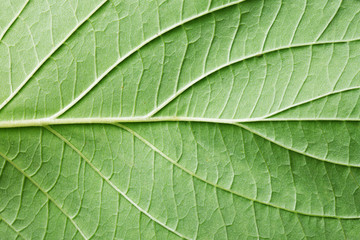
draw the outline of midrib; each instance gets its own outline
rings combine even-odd
[[[228,124],[243,123],[260,122],[301,121],[341,121],[356,122],[360,122],[360,118],[250,118],[228,119],[211,118],[193,117],[178,117],[174,116],[164,117],[141,117],[116,117],[90,118],[62,118],[58,119],[50,118],[45,118],[24,120],[20,120],[0,121],[0,128],[10,128],[39,126],[58,125],[85,124],[106,124],[121,123],[125,123],[168,122],[204,122],[211,123]]]

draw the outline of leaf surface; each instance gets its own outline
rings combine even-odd
[[[43,0],[15,1],[5,0],[0,14],[0,233],[7,239],[240,239],[356,239],[360,233],[360,63],[360,4],[357,0],[315,1],[268,0],[150,1],[116,0],[47,1]]]

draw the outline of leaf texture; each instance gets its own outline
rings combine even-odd
[[[357,239],[360,233],[360,2],[356,0],[313,1],[269,0],[168,0],[146,1],[120,0],[27,0],[19,1],[3,0],[0,11],[0,239]]]

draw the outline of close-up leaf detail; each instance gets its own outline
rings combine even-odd
[[[0,239],[291,239],[360,239],[360,0],[5,0],[0,0]]]

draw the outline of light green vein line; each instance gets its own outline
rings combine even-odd
[[[126,117],[92,118],[75,118],[53,119],[44,118],[44,119],[25,120],[5,121],[0,121],[0,128],[12,128],[31,127],[35,127],[53,125],[65,125],[88,124],[102,124],[125,123],[140,123],[163,122],[196,122],[226,124],[246,123],[267,122],[360,122],[360,119],[344,118],[277,118],[263,119],[259,118],[237,119],[225,119],[193,117],[182,117],[171,116],[167,117],[154,117],[150,118],[138,117]]]
[[[83,158],[86,163],[105,181],[116,191],[121,195],[131,204],[136,208],[142,213],[144,214],[152,220],[157,223],[161,226],[177,235],[182,238],[186,239],[190,239],[175,230],[176,229],[172,229],[152,216],[138,205],[123,192],[114,184],[99,171],[83,153],[64,137],[59,133],[49,126],[44,126],[47,130],[53,134],[68,145],[71,148],[82,158]]]
[[[124,123],[135,123],[158,122],[196,122],[215,123],[224,124],[245,123],[268,122],[360,122],[360,118],[264,118],[250,118],[230,119],[222,118],[224,119],[214,118],[190,117],[164,116],[166,117],[152,117],[148,118],[144,117],[113,117],[91,118],[70,118],[56,119],[44,118],[28,120],[22,120],[0,121],[0,128],[7,128],[30,127],[53,125],[86,124],[101,124]]]
[[[297,153],[301,155],[315,159],[320,161],[329,163],[346,167],[354,167],[359,168],[360,166],[359,164],[349,164],[338,162],[333,161],[318,157],[314,155],[289,147],[274,140],[270,138],[269,138],[262,134],[250,128],[243,124],[239,123],[234,123],[231,125],[234,125],[244,129],[274,144],[279,146],[280,147],[290,151],[293,152]]]
[[[86,95],[103,79],[113,70],[121,63],[133,54],[138,51],[143,47],[159,37],[172,30],[191,21],[211,13],[243,2],[244,0],[238,0],[240,1],[231,2],[212,9],[210,10],[183,20],[176,24],[163,30],[145,41],[120,58],[112,65],[102,74],[86,89],[70,103],[62,109],[50,117],[55,119],[65,113],[84,97]]]
[[[152,117],[185,91],[197,83],[215,73],[223,69],[232,65],[258,56],[288,49],[304,47],[319,45],[331,44],[348,43],[358,41],[360,40],[360,37],[355,39],[332,41],[313,42],[307,43],[297,44],[285,46],[280,47],[271,49],[264,51],[258,52],[241,58],[228,62],[217,67],[207,73],[200,76],[194,80],[190,82],[181,89],[171,96],[156,108],[145,116],[148,117]]]
[[[41,188],[39,184],[36,182],[27,174],[21,169],[12,161],[4,154],[1,152],[0,151],[0,156],[2,157],[8,162],[16,169],[22,174],[33,184],[52,202],[70,221],[81,235],[84,239],[88,239],[87,238],[78,226],[70,216],[59,206],[56,202],[45,190]]]
[[[12,100],[35,74],[51,56],[69,39],[85,22],[103,6],[108,0],[103,0],[97,7],[80,22],[76,25],[74,29],[60,42],[54,47],[50,53],[43,58],[33,70],[25,79],[0,105],[0,111]]]
[[[25,240],[26,238],[22,235],[20,231],[18,231],[9,223],[0,215],[0,221],[2,221],[6,224],[16,233],[17,233],[17,235],[21,237],[21,238]]]
[[[330,25],[334,20],[336,16],[338,16],[339,11],[341,10],[341,6],[343,2],[343,0],[340,0],[339,4],[336,11],[334,13],[330,18],[328,22],[327,22],[325,27],[323,29],[318,35],[316,39],[316,41],[320,39],[324,34]]]
[[[321,99],[329,96],[337,94],[360,89],[360,86],[354,86],[356,87],[351,87],[342,89],[324,94],[307,100],[299,102],[295,104],[290,105],[287,107],[281,109],[269,114],[262,117],[263,118],[269,118],[279,114],[293,108]]]
[[[4,36],[5,36],[8,31],[19,17],[26,7],[29,2],[29,0],[27,0],[20,10],[16,15],[4,29],[4,30],[0,36],[0,40],[1,42]]]
[[[306,213],[288,209],[266,202],[265,202],[245,196],[234,191],[230,189],[227,189],[217,184],[209,182],[209,181],[197,175],[191,171],[185,168],[164,153],[144,138],[136,132],[131,129],[128,127],[122,124],[112,124],[119,127],[127,131],[132,134],[149,147],[163,157],[180,169],[192,176],[200,180],[205,183],[213,186],[214,187],[230,193],[232,194],[248,200],[254,202],[267,206],[282,210],[288,212],[305,216],[324,218],[329,218],[342,220],[349,219],[360,219],[360,216],[349,216],[351,217],[345,216],[323,215]]]
[[[18,121],[0,122],[0,128],[34,127],[45,126],[49,125],[90,124],[101,124],[128,123],[135,123],[158,122],[197,122],[225,124],[235,125],[244,128],[246,127],[243,123],[270,122],[319,122],[323,121],[342,122],[360,122],[360,119],[288,119],[222,119],[204,118],[182,117],[166,117],[148,118],[148,119],[140,117],[141,118],[91,118],[65,119],[61,119],[53,120],[45,119]],[[330,161],[326,159],[320,158],[314,155],[308,154],[295,149],[290,148],[272,139],[268,138],[257,132],[255,132],[251,129],[247,127],[247,130],[281,147],[291,151],[322,161],[327,162],[338,165],[349,167],[360,167],[360,164],[348,164],[337,162]]]

